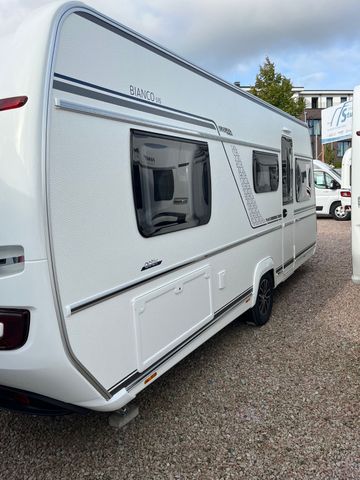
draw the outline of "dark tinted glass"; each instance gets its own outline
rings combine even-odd
[[[146,237],[162,234],[206,224],[210,220],[211,208],[211,184],[208,145],[202,142],[196,142],[134,130],[131,132],[132,148],[132,168],[134,199],[139,230],[142,235]]]
[[[279,170],[278,159],[277,155],[264,152],[253,151],[253,166],[254,188],[256,193],[262,193],[275,191],[278,189],[279,181]]]

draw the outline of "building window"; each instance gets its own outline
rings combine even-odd
[[[341,98],[340,96],[340,103],[343,103],[347,101],[347,97],[346,96],[342,96]]]
[[[333,97],[326,97],[326,108],[332,107],[333,105]]]
[[[318,97],[312,97],[311,100],[311,108],[313,109],[317,109],[318,107]]]
[[[351,147],[351,141],[340,141],[342,142],[338,142],[336,146],[337,150],[337,157],[343,157],[344,154],[347,149]]]
[[[318,135],[318,137],[321,133],[321,120],[319,119],[309,119],[307,122],[308,124],[310,135],[313,136]]]
[[[296,199],[297,202],[302,202],[307,200],[311,198],[311,161],[302,159],[296,158],[295,169],[295,177]]]
[[[131,130],[131,146],[132,176],[134,200],[139,231],[145,237],[149,237],[203,225],[209,222],[211,213],[211,188],[208,143],[187,140],[163,135],[159,135],[142,131]]]
[[[278,159],[277,155],[258,151],[253,151],[253,169],[254,189],[256,193],[262,193],[275,191],[278,189],[279,181],[279,170]]]

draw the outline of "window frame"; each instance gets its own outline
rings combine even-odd
[[[205,225],[209,223],[212,215],[212,186],[210,156],[210,151],[208,142],[195,139],[191,139],[133,128],[130,131],[130,164],[133,199],[134,211],[136,219],[138,230],[141,236],[145,238],[151,238],[184,230],[186,230]],[[204,169],[200,178],[202,193],[206,189],[207,193],[207,202],[204,196],[204,204],[207,208],[207,212],[206,216],[200,219],[200,223],[196,225],[192,225],[185,222],[166,226],[166,231],[159,231],[148,233],[143,229],[146,224],[142,224],[137,211],[146,209],[146,201],[143,197],[142,192],[136,190],[137,184],[135,167],[137,167],[137,175],[140,182],[140,189],[142,179],[140,167],[138,163],[134,162],[134,140],[136,134],[145,135],[151,138],[157,138],[160,140],[191,144],[192,145],[199,145],[206,149],[206,160],[204,164],[206,165],[206,173],[207,177],[206,188],[204,183]],[[194,180],[195,176],[191,174],[189,186],[192,190],[200,185],[194,185]],[[166,170],[166,167],[161,167],[160,170]],[[137,206],[141,203],[141,207]],[[178,215],[184,215],[182,213]]]
[[[311,109],[318,109],[319,107],[319,97],[317,96],[313,97],[311,97]]]
[[[252,155],[252,163],[253,183],[253,187],[256,194],[265,194],[277,192],[279,188],[280,179],[280,175],[279,158],[278,154],[271,152],[257,150],[253,150]],[[255,170],[256,162],[256,155],[260,155],[265,156],[272,157],[277,160],[276,161],[277,173],[277,186],[275,190],[271,189],[271,182],[270,185],[270,190],[264,191],[262,191],[258,190],[258,186],[256,182],[256,174]]]
[[[300,203],[305,202],[311,199],[312,197],[312,187],[311,178],[312,168],[311,163],[312,165],[312,160],[310,160],[303,158],[299,157],[295,157],[295,176],[294,174],[295,180],[295,198],[297,203]],[[308,186],[310,190],[310,195],[306,198],[300,199],[299,201],[299,197],[297,187],[297,172],[298,162],[304,162],[310,165],[310,169],[309,171],[310,175],[308,179]]]

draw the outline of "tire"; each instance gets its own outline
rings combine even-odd
[[[252,318],[252,323],[257,326],[262,326],[266,324],[270,318],[273,304],[273,279],[271,274],[267,273],[261,277],[259,284],[257,297],[256,302],[254,306],[251,310]]]
[[[341,207],[341,202],[334,202],[331,207],[330,212],[330,214],[335,220],[340,221],[344,221],[349,220],[351,215],[350,211],[344,211]]]

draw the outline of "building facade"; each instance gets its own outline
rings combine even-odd
[[[351,147],[351,140],[346,140],[326,145],[321,145],[321,113],[323,109],[338,105],[347,101],[352,100],[353,90],[306,90],[300,86],[293,89],[295,99],[300,97],[305,98],[306,108],[302,119],[308,124],[311,138],[313,157],[317,159],[330,161],[335,164],[340,165],[342,157],[347,148]]]

